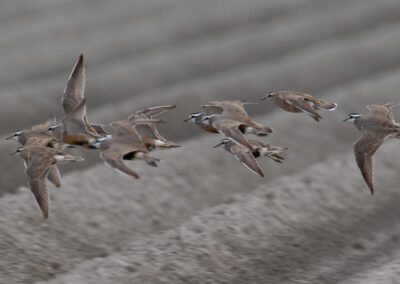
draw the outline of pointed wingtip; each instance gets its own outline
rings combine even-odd
[[[371,196],[374,196],[374,188],[372,187],[370,187],[370,190]]]

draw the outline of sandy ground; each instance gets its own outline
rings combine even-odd
[[[19,4],[4,0],[0,5],[0,97],[0,130],[2,136],[44,120],[51,114],[61,115],[60,98],[68,75],[78,55],[84,51],[86,58],[88,110],[90,120],[105,123],[125,117],[137,109],[162,104],[178,104],[177,109],[163,116],[169,123],[160,129],[167,136],[177,140],[185,148],[153,153],[164,161],[155,169],[139,162],[129,164],[142,176],[138,181],[119,174],[100,163],[97,152],[72,151],[87,160],[77,166],[61,166],[63,177],[61,190],[49,186],[52,195],[51,216],[47,222],[42,219],[25,184],[22,162],[6,155],[17,146],[9,141],[1,141],[0,184],[0,283],[396,283],[400,282],[398,207],[399,159],[395,158],[400,140],[387,141],[376,155],[376,196],[371,197],[355,163],[351,145],[360,135],[356,128],[341,122],[350,112],[366,112],[365,105],[399,100],[400,76],[400,21],[400,2],[392,0],[313,1],[209,0],[119,1],[117,5],[107,1],[42,0],[37,2],[23,1]],[[259,162],[265,173],[264,180],[249,172],[225,151],[210,148],[218,142],[219,136],[203,133],[193,125],[182,124],[186,115],[197,110],[202,102],[218,99],[244,99],[256,102],[265,92],[278,89],[292,89],[305,91],[339,104],[335,112],[322,112],[323,120],[318,124],[305,115],[285,113],[267,103],[249,106],[248,110],[258,122],[272,126],[277,132],[264,140],[269,143],[288,147],[283,166],[266,160]],[[395,109],[395,117],[400,120],[400,109]]]

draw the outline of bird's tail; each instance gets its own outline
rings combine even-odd
[[[274,132],[274,129],[268,126],[258,125],[256,126],[258,127],[254,127],[253,133],[258,136],[266,136]]]
[[[320,99],[314,103],[314,108],[319,109],[326,109],[332,111],[336,109],[337,108],[337,104],[335,103],[329,103],[323,100]]]
[[[271,159],[276,162],[282,163],[284,159],[285,158],[275,153],[267,153],[265,156]]]
[[[62,160],[62,161],[69,162],[79,162],[84,161],[84,159],[80,157],[77,157],[72,155],[66,154]]]
[[[288,150],[288,147],[273,146],[269,146],[268,151],[275,152],[275,153],[279,153],[285,150]]]

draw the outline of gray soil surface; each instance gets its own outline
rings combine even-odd
[[[22,161],[7,155],[18,146],[11,141],[0,141],[3,158],[0,164],[0,283],[400,283],[400,226],[396,223],[400,212],[400,140],[388,140],[377,153],[375,175],[376,195],[371,197],[355,163],[352,144],[361,135],[354,126],[340,122],[351,112],[367,113],[365,105],[376,103],[400,102],[400,1],[353,0],[349,1],[285,0],[164,0],[80,1],[74,0],[19,2],[7,0],[0,3],[0,87],[0,135],[4,137],[15,130],[27,128],[48,118],[52,114],[62,116],[60,100],[69,72],[80,53],[84,53],[86,61],[88,112],[89,120],[104,124],[126,117],[136,110],[157,105],[178,104],[178,108],[162,116],[169,123],[160,127],[160,132],[185,147],[154,152],[154,156],[164,160],[156,169],[138,161],[128,164],[140,174],[139,181],[121,174],[101,164],[97,151],[70,150],[86,159],[82,164],[60,166],[63,186],[58,190],[50,185],[51,201],[50,219],[43,220],[26,185]],[[306,115],[283,112],[269,103],[246,106],[257,122],[273,127],[277,132],[262,140],[271,144],[289,147],[283,164],[259,160],[266,177],[261,178],[250,172],[225,151],[212,148],[222,136],[204,133],[194,125],[182,123],[187,114],[200,110],[200,105],[208,100],[239,99],[258,101],[266,92],[279,89],[303,91],[339,104],[336,112],[320,111],[323,118],[319,124]],[[394,117],[400,121],[400,107],[394,110]]]

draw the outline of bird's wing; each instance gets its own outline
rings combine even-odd
[[[373,116],[380,119],[384,120],[388,120],[392,122],[394,122],[393,114],[391,108],[392,106],[396,106],[391,104],[382,105],[378,105],[374,104],[376,105],[368,105],[367,108],[369,110],[369,114],[367,115]]]
[[[47,152],[45,147],[35,147],[35,149],[31,150],[31,152],[29,156],[29,159],[25,159],[29,162],[28,163],[26,170],[26,174],[29,179],[37,179],[44,178],[50,166],[53,162],[53,155]]]
[[[137,173],[127,166],[125,164],[122,159],[122,158],[124,154],[122,150],[122,148],[120,151],[115,149],[116,148],[109,148],[109,149],[100,153],[101,160],[102,159],[103,159],[105,163],[113,168],[131,176],[137,179],[139,176]]]
[[[81,54],[71,73],[66,86],[62,100],[62,105],[64,109],[65,114],[68,114],[78,106],[84,98],[85,82],[85,72],[83,64],[83,55]]]
[[[96,133],[102,136],[104,136],[108,134],[104,129],[103,125],[95,124],[90,124],[90,127],[92,127]]]
[[[218,106],[205,104],[206,105],[201,106],[204,110],[207,115],[217,114],[221,114],[223,111],[223,109],[222,108]]]
[[[86,114],[86,99],[84,98],[73,110],[66,114],[66,115],[63,120],[64,129],[69,135],[82,134],[86,134],[89,132],[86,126],[85,120]]]
[[[385,140],[386,136],[385,134],[378,134],[366,131],[361,138],[354,143],[354,151],[357,164],[361,171],[362,175],[368,186],[370,188],[371,194],[374,194],[373,175],[373,156],[377,150]]]
[[[54,164],[50,166],[48,171],[47,178],[49,181],[53,183],[56,187],[60,187],[61,185],[61,180],[60,182],[61,176],[60,178],[60,173],[57,166]]]
[[[29,182],[30,188],[40,209],[42,213],[44,218],[47,219],[49,214],[49,199],[47,187],[44,178],[41,178],[37,179],[29,179]]]
[[[155,124],[149,124],[147,125],[139,125],[135,126],[135,128],[137,131],[140,137],[144,140],[150,139],[154,139],[165,140],[158,132],[154,125]]]
[[[46,152],[40,151],[37,149],[32,151],[27,168],[26,169],[26,175],[29,181],[30,188],[41,211],[43,215],[46,220],[48,218],[49,204],[49,200],[48,193],[45,181],[45,177],[52,162],[53,157]]]
[[[316,120],[317,121],[319,121],[322,117],[318,114],[307,100],[304,100],[304,98],[284,97],[285,101],[289,104],[294,106],[300,110],[306,113]]]
[[[161,123],[166,122],[162,120],[146,119],[130,119],[128,120],[124,120],[112,122],[110,125],[115,131],[116,136],[121,135],[131,135],[136,136],[140,138],[139,135],[138,131],[136,129],[137,126],[142,125],[154,125],[154,123]]]
[[[166,106],[161,106],[153,107],[143,110],[138,111],[135,113],[140,114],[142,114],[146,116],[148,117],[146,118],[151,118],[169,110],[176,108],[176,105],[164,105]]]
[[[213,125],[217,130],[228,138],[241,145],[251,150],[253,150],[253,148],[246,138],[239,129],[238,127],[241,123],[230,120],[221,120],[214,123],[213,124]]]
[[[250,170],[255,173],[262,177],[264,177],[264,175],[257,162],[251,151],[244,147],[240,145],[236,145],[230,148],[230,150],[232,154],[234,154],[237,159]]]
[[[236,100],[238,101],[222,101],[218,102],[218,101],[209,102],[203,105],[202,107],[206,112],[208,115],[213,114],[219,114],[226,117],[233,116],[242,116],[247,117],[248,115],[247,111],[244,109],[243,105],[246,104],[256,104],[254,103],[249,103],[242,101]]]
[[[24,144],[29,145],[46,146],[52,143],[55,143],[59,141],[59,140],[47,134],[40,134],[33,132],[32,132],[27,135],[26,143]]]
[[[56,124],[56,120],[55,116],[53,116],[46,121],[46,122],[41,124],[35,125],[31,128],[31,130],[39,132],[45,132],[48,128],[49,126],[54,125]]]

